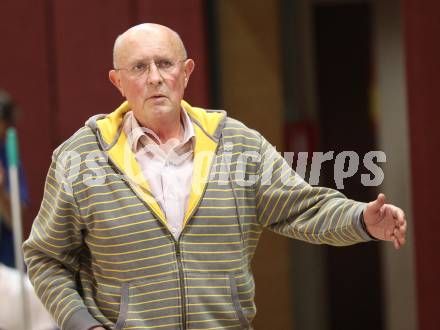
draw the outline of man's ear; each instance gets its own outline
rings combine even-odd
[[[185,73],[185,89],[187,85],[188,84],[189,78],[194,69],[195,65],[195,62],[191,59],[187,59],[185,62],[184,75]]]
[[[109,71],[109,79],[112,84],[117,88],[123,97],[125,97],[121,82],[121,80],[119,74],[116,70],[113,69]]]

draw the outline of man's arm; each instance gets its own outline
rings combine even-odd
[[[79,214],[70,184],[65,180],[61,180],[69,172],[58,166],[55,156],[46,179],[44,197],[38,214],[34,222],[30,236],[23,246],[25,259],[28,269],[29,277],[34,286],[35,292],[59,326],[64,330],[87,330],[94,326],[100,326],[99,322],[92,317],[77,290],[77,285],[75,278],[79,269],[78,254],[83,245],[83,239],[81,231],[86,228]]]
[[[311,186],[295,173],[289,165],[262,136],[260,152],[262,156],[258,171],[258,179],[255,189],[257,204],[258,221],[264,226],[278,233],[311,243],[341,246],[370,240],[374,238],[385,239],[392,237],[378,234],[385,227],[393,232],[392,228],[388,225],[390,216],[384,217],[377,211],[381,207],[375,203],[366,204],[348,199],[338,191],[328,188]],[[399,230],[393,234],[399,246],[404,242],[406,223],[399,217]],[[399,214],[401,210],[390,205],[383,208],[385,210],[393,210]],[[365,221],[366,230],[362,221]]]

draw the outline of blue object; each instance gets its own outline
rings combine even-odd
[[[3,221],[0,221],[0,262],[10,267],[15,267],[13,234],[11,230],[4,225]],[[0,187],[0,189],[4,189],[9,194],[9,187],[8,166],[6,146],[3,141],[0,145],[0,166],[2,166],[4,174],[4,180],[3,187]],[[21,203],[25,205],[29,203],[29,199],[28,192],[23,170],[17,156],[19,177],[20,191],[20,195]]]

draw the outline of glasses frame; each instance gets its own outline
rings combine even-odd
[[[147,64],[145,70],[137,73],[132,72],[132,71],[137,64],[134,64],[132,67],[128,68],[114,68],[115,71],[125,71],[131,76],[134,78],[140,78],[145,75],[145,73],[149,74],[150,73],[151,65],[154,63],[158,71],[162,77],[164,77],[168,75],[170,75],[170,73],[165,71],[165,73],[160,67],[157,62],[164,61],[168,61],[172,62],[171,68],[175,68],[176,67],[178,63],[184,62],[189,58],[184,58],[186,59],[178,60],[174,61],[166,59],[152,60]]]

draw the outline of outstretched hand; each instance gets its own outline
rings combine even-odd
[[[385,204],[385,195],[381,193],[378,195],[377,199],[367,204],[363,214],[365,225],[370,235],[380,240],[392,241],[396,250],[406,243],[406,234],[407,224],[404,212],[399,208],[390,204]]]

